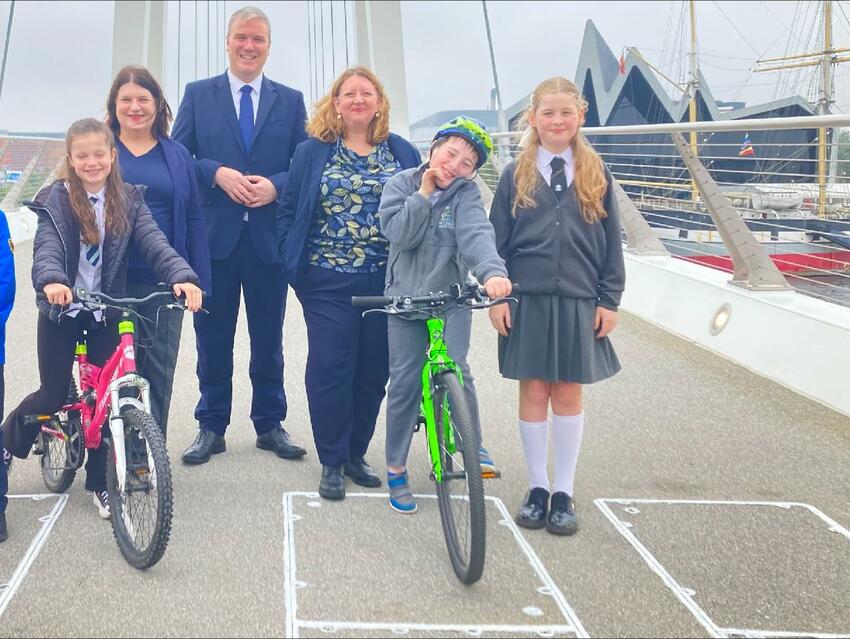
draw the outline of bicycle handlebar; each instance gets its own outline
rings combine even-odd
[[[73,290],[74,302],[98,304],[104,303],[118,306],[121,305],[129,305],[133,306],[143,304],[153,300],[162,298],[175,299],[172,291],[155,291],[145,297],[139,298],[114,298],[102,292],[90,292],[76,286]]]
[[[365,307],[376,307],[389,305],[395,302],[397,298],[382,296],[354,296],[351,300],[352,306]]]
[[[377,308],[382,307],[392,307],[398,312],[409,312],[442,306],[452,302],[462,305],[468,302],[475,302],[467,306],[484,308],[501,302],[497,300],[488,301],[484,287],[473,283],[467,283],[463,285],[457,284],[452,285],[449,293],[441,292],[418,296],[353,296],[351,300],[352,306]],[[499,298],[506,301],[512,300],[515,298]]]

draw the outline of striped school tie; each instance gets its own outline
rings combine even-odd
[[[87,245],[86,254],[87,261],[94,267],[96,267],[100,261],[101,255],[101,250],[100,243],[96,245]],[[96,196],[90,196],[89,198],[93,206],[97,203],[98,199]]]

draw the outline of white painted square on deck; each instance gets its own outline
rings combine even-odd
[[[712,637],[774,637],[808,636],[825,638],[850,636],[850,584],[845,577],[850,571],[850,531],[814,507],[804,503],[780,502],[608,498],[594,500],[597,506]]]
[[[390,509],[385,493],[349,493],[343,502],[324,501],[314,492],[286,492],[283,497],[286,636],[385,636],[389,634],[409,636],[500,636],[587,637],[585,629],[499,498],[486,497],[487,553],[482,579],[471,587],[460,584],[452,570],[442,532],[437,503],[434,495],[416,495],[419,511],[407,516]]]

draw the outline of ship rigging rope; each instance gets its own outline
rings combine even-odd
[[[762,219],[756,219],[760,226],[767,227],[779,231],[783,231],[813,234],[825,237],[845,239],[850,239],[846,234],[818,230],[791,226],[772,221],[769,217]],[[647,194],[644,199],[649,200],[656,200],[662,203],[673,205],[678,209],[687,210],[682,208],[686,203],[679,199],[667,196]],[[708,222],[701,222],[694,220],[689,220],[690,225],[705,226],[707,230],[717,229],[715,224]],[[678,217],[662,214],[656,211],[651,211],[652,215],[670,220],[681,221]],[[766,211],[742,207],[733,207],[738,210],[760,215]],[[710,214],[706,211],[693,211],[706,215]],[[829,260],[839,263],[846,263],[846,261],[838,260]],[[821,218],[812,218],[812,221],[817,221]],[[832,222],[842,222],[840,219]],[[756,233],[765,231],[752,231]],[[668,209],[673,208],[668,205]]]

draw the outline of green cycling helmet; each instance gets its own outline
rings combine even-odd
[[[477,153],[478,159],[476,166],[476,171],[484,164],[493,148],[492,139],[485,125],[477,119],[462,115],[455,118],[441,126],[434,135],[432,143],[443,137],[458,136],[470,143]]]

